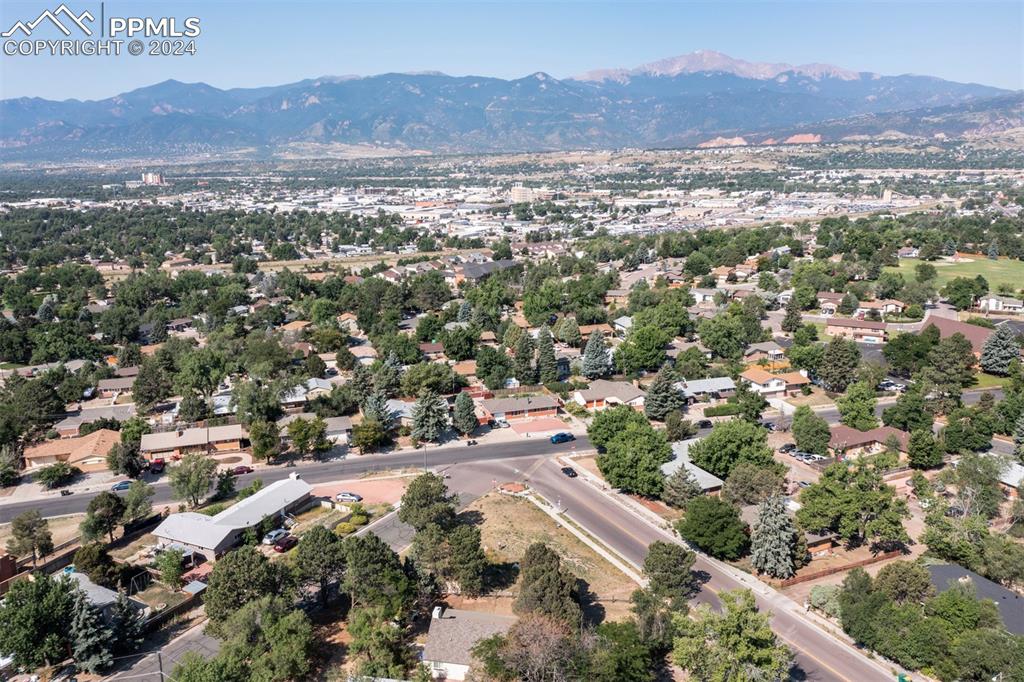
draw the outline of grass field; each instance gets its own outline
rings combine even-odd
[[[981,258],[975,260],[957,263],[941,261],[932,261],[938,272],[937,287],[941,289],[946,283],[957,277],[973,278],[980,274],[988,281],[992,291],[995,291],[1000,284],[1008,284],[1016,290],[1024,287],[1024,261],[1006,259],[994,260]],[[906,280],[915,280],[914,267],[921,261],[917,259],[902,259],[899,266],[886,268],[886,270],[900,272]]]

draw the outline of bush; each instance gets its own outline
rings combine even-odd
[[[820,585],[812,587],[809,596],[809,602],[811,607],[833,618],[840,618],[840,609],[839,596],[841,592],[841,587],[836,585]]]
[[[573,388],[572,384],[565,382],[558,381],[554,382],[550,382],[543,385],[545,388],[552,393],[558,395],[564,399]]]
[[[364,515],[356,515],[354,514],[349,518],[348,523],[354,526],[358,527],[366,525],[368,522],[368,517]]]
[[[343,537],[349,535],[355,531],[357,527],[349,521],[343,521],[336,525],[334,529],[335,534]]]
[[[917,320],[924,318],[924,310],[922,306],[918,304],[912,304],[905,309],[904,316],[908,318]]]
[[[70,465],[65,462],[57,462],[57,463],[44,467],[36,473],[35,479],[46,488],[51,489],[64,486],[70,483],[82,473],[80,469]]]
[[[570,400],[564,403],[563,408],[569,414],[578,418],[583,418],[589,415],[588,410],[574,401]]]
[[[742,410],[741,405],[734,403],[726,403],[706,408],[703,415],[707,418],[719,416],[731,416],[739,414]]]

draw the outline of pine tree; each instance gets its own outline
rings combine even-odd
[[[558,338],[564,343],[577,348],[582,344],[582,338],[579,325],[574,318],[562,318],[562,324]]]
[[[552,336],[546,324],[539,329],[538,340],[538,356],[537,367],[541,383],[547,384],[558,381],[557,360],[555,354]]]
[[[1012,361],[1019,358],[1020,348],[1017,342],[1015,332],[1007,325],[1000,325],[989,337],[985,342],[982,348],[980,363],[983,370],[992,374],[1005,375],[1009,374],[1009,366]]]
[[[511,349],[516,348],[520,339],[525,334],[520,327],[513,323],[509,324],[502,338],[502,343],[506,348]]]
[[[913,432],[910,437],[908,445],[908,455],[910,466],[916,469],[928,469],[937,467],[942,465],[942,449],[930,430],[922,429]]]
[[[131,653],[137,650],[142,644],[145,633],[145,620],[143,611],[135,607],[124,591],[119,591],[118,596],[111,609],[111,626],[113,634],[113,640],[119,653]]]
[[[351,383],[355,397],[359,403],[363,403],[366,399],[372,395],[374,388],[372,373],[368,366],[358,362],[354,367]]]
[[[990,260],[997,260],[999,255],[999,249],[998,244],[994,239],[990,244],[987,255]]]
[[[760,506],[758,517],[758,521],[751,535],[751,564],[757,571],[775,578],[785,579],[791,577],[794,573],[793,555],[796,529],[786,510],[783,498],[778,495],[773,495]]]
[[[599,331],[593,331],[588,339],[583,356],[582,368],[582,372],[585,377],[589,379],[596,379],[606,375],[610,364],[608,351],[602,336]]]
[[[533,363],[534,349],[534,345],[530,336],[524,333],[520,336],[515,348],[515,356],[513,366],[514,375],[522,385],[532,385],[536,383],[536,373]]]
[[[689,501],[701,495],[703,491],[697,481],[685,466],[680,466],[673,474],[667,477],[665,481],[662,496],[663,501],[676,509],[685,509]]]
[[[645,400],[645,413],[648,418],[664,422],[668,414],[681,410],[685,405],[685,399],[683,395],[674,385],[676,378],[675,373],[666,363],[658,372],[648,390]]]
[[[468,393],[464,392],[460,392],[454,403],[453,418],[453,424],[458,431],[464,435],[470,435],[478,425],[478,421],[475,411],[474,403]]]
[[[792,334],[802,326],[802,317],[800,309],[795,296],[791,296],[785,307],[785,314],[781,324],[782,331]]]
[[[390,427],[392,419],[391,411],[388,406],[388,398],[384,395],[380,393],[372,393],[364,400],[360,406],[364,419],[378,422],[386,429]]]
[[[413,422],[411,433],[412,437],[420,441],[437,441],[444,432],[448,425],[448,411],[447,406],[432,390],[424,388],[421,392],[412,410],[412,418]]]
[[[473,313],[473,307],[471,302],[467,300],[461,304],[457,314],[457,321],[459,322],[466,323],[470,321]]]
[[[70,625],[71,639],[71,653],[78,668],[88,673],[95,674],[109,667],[113,663],[114,634],[111,628],[105,623],[101,614],[89,601],[84,592],[80,590],[76,595],[72,620]]]

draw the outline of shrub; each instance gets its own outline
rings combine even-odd
[[[706,408],[703,415],[707,418],[719,416],[731,416],[739,414],[742,410],[741,405],[734,403],[726,403]]]
[[[368,517],[364,515],[356,515],[354,514],[349,518],[348,523],[357,527],[366,525],[368,522]]]
[[[348,521],[344,521],[336,525],[334,529],[335,534],[343,537],[355,532],[356,526]]]
[[[210,505],[202,509],[198,510],[201,514],[209,516],[213,516],[219,513],[228,507],[228,504],[224,502],[217,502]]]
[[[819,585],[812,587],[809,596],[809,602],[811,607],[833,618],[840,618],[840,609],[839,596],[841,591],[841,587],[836,585]]]

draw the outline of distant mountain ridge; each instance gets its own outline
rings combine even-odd
[[[0,161],[28,161],[77,158],[125,158],[211,153],[273,154],[294,144],[369,145],[439,152],[481,152],[593,148],[695,146],[708,141],[756,132],[762,140],[796,129],[838,140],[844,136],[842,120],[858,117],[857,129],[870,129],[865,120],[919,109],[967,106],[984,109],[987,102],[1020,95],[997,88],[914,75],[888,76],[850,71],[829,65],[757,64],[705,50],[629,69],[594,71],[575,78],[557,79],[542,72],[511,80],[477,76],[452,76],[431,72],[369,76],[325,76],[277,86],[221,89],[205,84],[170,80],[100,100],[9,99],[0,101]],[[909,113],[895,118],[925,137],[935,133]],[[828,121],[825,134],[809,130]]]

